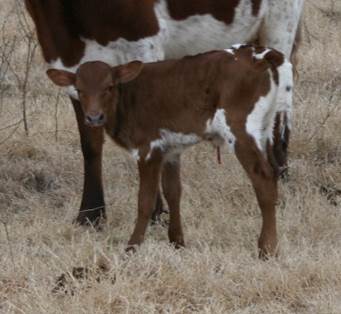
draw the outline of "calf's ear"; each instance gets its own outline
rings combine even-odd
[[[132,61],[130,63],[118,66],[112,68],[113,72],[113,76],[114,80],[116,79],[120,83],[126,83],[135,79],[140,73],[144,65],[142,62],[138,61]]]
[[[53,69],[49,69],[46,73],[53,83],[57,85],[57,86],[64,87],[70,86],[75,84],[76,79],[76,75],[74,73],[62,70]]]

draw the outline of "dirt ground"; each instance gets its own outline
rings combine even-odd
[[[13,0],[0,0],[0,53],[11,64],[0,62],[0,313],[234,313],[239,314],[282,313],[341,314],[341,0],[307,0],[303,19],[303,41],[299,51],[298,78],[296,82],[292,140],[290,147],[290,171],[288,180],[280,182],[280,195],[277,210],[280,252],[278,257],[265,262],[258,260],[256,244],[261,222],[260,212],[250,183],[233,155],[223,154],[223,165],[217,164],[214,150],[207,144],[199,145],[187,151],[183,158],[183,189],[182,210],[186,249],[176,250],[168,244],[167,231],[161,226],[149,227],[145,242],[133,257],[124,257],[124,248],[132,230],[136,214],[137,178],[135,162],[107,139],[104,154],[104,178],[108,220],[102,232],[70,224],[78,211],[82,186],[82,159],[75,119],[69,100],[47,80],[39,48],[31,60],[26,51],[34,51],[34,45],[24,18],[13,7]],[[66,273],[66,291],[53,292],[57,277]],[[72,271],[74,266],[87,268],[88,272],[78,281]],[[23,107],[26,108],[28,137],[24,134]],[[26,85],[24,76],[28,69],[30,76]]]

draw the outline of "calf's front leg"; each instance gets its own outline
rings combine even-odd
[[[152,214],[152,209],[155,203],[159,185],[160,178],[161,164],[162,163],[161,158],[155,158],[147,161],[143,160],[139,161],[138,164],[139,176],[140,180],[138,196],[138,215],[134,230],[128,243],[127,251],[134,250],[135,245],[139,245],[143,242],[145,233],[150,219]]]

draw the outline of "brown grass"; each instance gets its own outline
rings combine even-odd
[[[260,228],[260,214],[251,186],[233,156],[224,154],[222,167],[217,164],[214,151],[206,145],[200,145],[188,151],[183,158],[183,181],[184,189],[182,209],[187,249],[177,251],[168,245],[166,230],[159,226],[150,227],[146,241],[135,256],[124,258],[123,250],[132,229],[136,213],[137,178],[134,162],[108,140],[105,146],[104,167],[108,222],[102,233],[72,225],[71,221],[77,213],[81,191],[82,161],[75,121],[71,106],[66,97],[61,96],[56,112],[57,90],[47,81],[39,53],[35,56],[28,94],[28,125],[30,136],[26,138],[21,120],[22,116],[20,87],[13,71],[8,71],[0,86],[0,313],[223,313],[302,313],[341,314],[341,91],[341,1],[308,0],[306,3],[298,80],[295,93],[294,128],[290,150],[290,178],[280,184],[280,200],[278,206],[278,220],[280,243],[280,257],[263,263],[257,259],[256,241]],[[0,22],[7,20],[4,30],[0,32],[0,43],[15,37],[19,38],[11,57],[12,70],[20,77],[24,76],[27,44],[21,39],[15,15],[5,18],[12,7],[11,0],[1,0],[0,5]],[[56,278],[66,272],[68,293],[51,294]],[[77,280],[71,276],[73,266],[85,266],[90,270],[83,280]],[[105,274],[97,275],[97,266],[105,267]],[[56,139],[56,116],[59,124]]]

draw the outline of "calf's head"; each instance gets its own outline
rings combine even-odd
[[[137,77],[143,68],[143,63],[139,61],[134,61],[127,64],[114,67],[100,61],[95,61],[82,64],[78,69],[76,73],[69,72],[64,70],[50,69],[47,72],[48,77],[57,85],[61,87],[67,87],[72,86],[77,90],[79,98],[84,115],[86,124],[93,127],[103,126],[106,120],[107,114],[115,114],[118,100],[118,85],[129,82]]]

